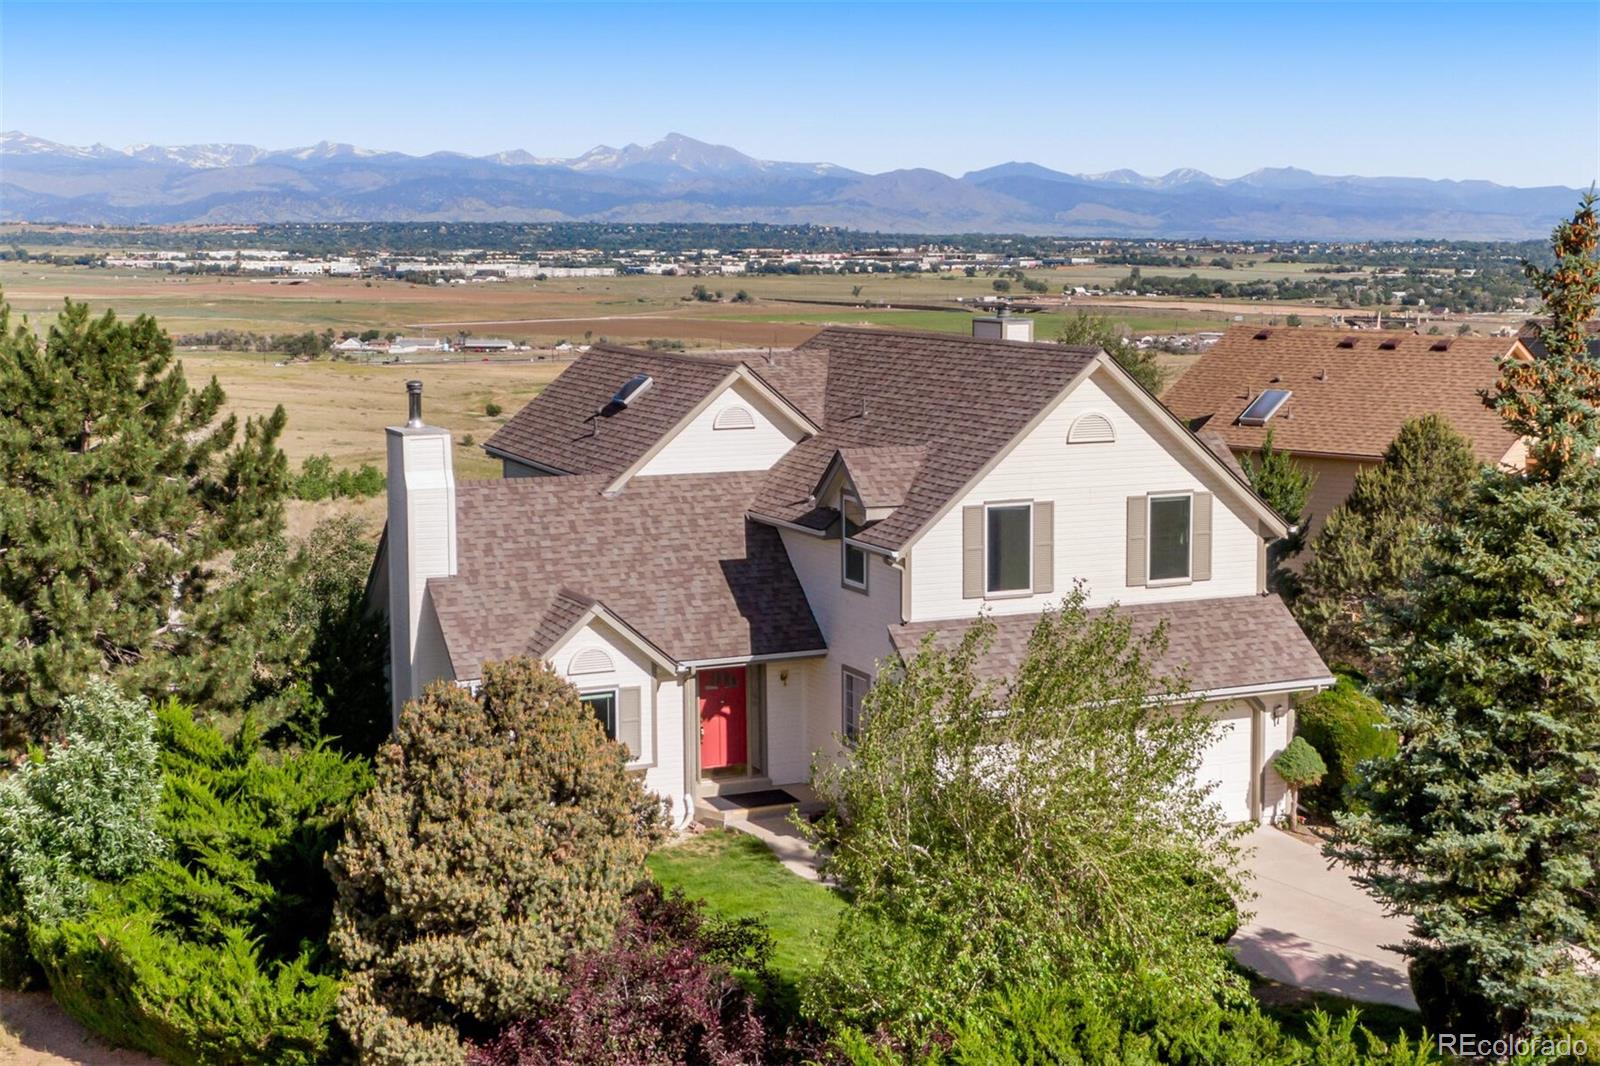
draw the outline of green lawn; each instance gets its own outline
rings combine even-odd
[[[761,840],[733,830],[710,830],[657,849],[647,861],[654,878],[667,889],[680,888],[690,897],[703,900],[714,913],[731,918],[755,917],[765,923],[775,939],[773,966],[780,980],[791,989],[821,961],[844,903],[834,890],[802,878],[785,869]]]

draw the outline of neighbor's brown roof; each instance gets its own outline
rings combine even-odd
[[[1157,677],[1181,677],[1185,692],[1201,693],[1278,684],[1292,687],[1331,680],[1329,670],[1277,595],[1263,595],[1122,606],[1090,610],[1091,618],[1112,610],[1130,621],[1136,636],[1148,635],[1161,623],[1166,623],[1167,650],[1152,667]],[[1013,679],[1025,657],[1028,641],[1041,616],[1037,614],[994,616],[994,641],[977,665],[983,677]],[[915,623],[890,627],[890,637],[902,658],[914,655],[924,639],[931,637],[936,648],[954,648],[972,623],[966,620]]]
[[[1161,397],[1166,406],[1195,429],[1215,432],[1236,450],[1258,450],[1270,428],[1275,446],[1293,452],[1378,460],[1406,421],[1431,413],[1441,414],[1470,441],[1479,460],[1498,462],[1516,441],[1496,413],[1482,405],[1478,391],[1492,388],[1498,375],[1498,360],[1511,350],[1512,338],[1425,336],[1406,332],[1235,326]],[[1268,387],[1288,389],[1293,394],[1264,427],[1239,426],[1237,420],[1252,398]]]
[[[679,662],[823,650],[825,644],[776,530],[745,519],[745,506],[765,475],[759,472],[634,478],[621,495],[604,497],[608,476],[517,478],[461,484],[457,497],[458,575],[427,582],[457,678],[480,677],[482,663],[517,655],[543,656],[592,605],[599,604],[669,658]]]
[[[809,497],[837,451],[865,448],[926,448],[926,457],[904,491],[904,502],[893,514],[862,531],[856,539],[889,550],[898,549],[1097,356],[1099,349],[1046,343],[980,340],[958,335],[835,327],[826,329],[781,360],[804,366],[805,381],[825,380],[820,434],[800,443],[774,466],[751,511],[758,516],[822,530],[835,520],[833,509]],[[762,368],[763,379],[772,381],[780,375]]]
[[[606,474],[614,477],[627,469],[710,393],[741,361],[739,357],[693,356],[596,344],[485,442],[485,449],[570,474]],[[652,388],[623,410],[609,405],[619,387],[640,372],[653,378]]]

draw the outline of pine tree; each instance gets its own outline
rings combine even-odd
[[[1305,546],[1308,502],[1316,479],[1315,473],[1296,461],[1290,454],[1275,448],[1272,431],[1268,430],[1258,457],[1243,456],[1240,463],[1255,491],[1292,527],[1293,532],[1270,545],[1268,561],[1275,587],[1284,588],[1291,580],[1280,568],[1283,561],[1299,553]]]
[[[1405,422],[1379,466],[1359,472],[1351,496],[1330,514],[1312,547],[1312,554],[1302,574],[1294,608],[1301,623],[1326,658],[1347,662],[1369,672],[1376,668],[1371,651],[1376,635],[1374,609],[1405,594],[1405,589],[1438,550],[1428,538],[1449,507],[1466,495],[1480,467],[1467,440],[1436,414]]]
[[[252,622],[266,598],[262,587],[228,579],[222,568],[229,552],[282,530],[287,464],[276,443],[285,423],[284,411],[245,423],[241,440],[236,416],[222,417],[223,391],[216,381],[191,389],[166,335],[149,316],[123,323],[110,312],[92,319],[86,304],[68,302],[42,342],[0,299],[0,705],[11,743],[51,732],[60,702],[97,674],[114,673],[127,687],[182,696],[205,706],[243,700],[259,651]]]
[[[1485,471],[1434,534],[1431,559],[1403,598],[1385,608],[1392,676],[1382,689],[1402,741],[1396,758],[1368,764],[1361,791],[1367,813],[1342,817],[1332,853],[1350,862],[1373,894],[1412,920],[1413,980],[1430,1024],[1503,1034],[1544,1033],[1600,1014],[1600,980],[1583,967],[1600,953],[1600,466],[1595,460],[1600,424],[1582,339],[1600,278],[1592,197],[1586,197],[1575,218],[1555,231],[1556,268],[1532,271],[1552,318],[1544,351],[1530,363],[1507,363],[1495,394],[1486,398],[1528,442],[1532,463],[1526,472]]]

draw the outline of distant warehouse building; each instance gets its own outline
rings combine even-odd
[[[520,346],[517,342],[511,340],[498,338],[484,338],[468,337],[458,345],[459,350],[466,352],[479,352],[486,353],[501,352],[517,350]]]

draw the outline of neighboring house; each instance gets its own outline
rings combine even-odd
[[[845,756],[876,673],[921,640],[954,641],[982,611],[995,618],[998,636],[982,668],[1005,676],[1039,616],[1081,580],[1094,610],[1119,602],[1141,632],[1165,622],[1171,645],[1159,668],[1180,672],[1219,724],[1200,772],[1231,819],[1272,817],[1285,793],[1268,763],[1292,736],[1293,696],[1330,685],[1329,672],[1276,596],[1266,595],[1266,545],[1286,529],[1237,472],[1100,351],[1080,347],[832,327],[790,352],[687,355],[596,345],[488,440],[486,450],[504,463],[504,480],[455,485],[449,432],[423,424],[418,390],[410,423],[389,429],[389,519],[372,592],[390,614],[395,711],[436,677],[475,684],[485,662],[520,654],[544,658],[574,684],[680,823],[707,797],[804,785],[814,759]]]
[[[1391,331],[1234,326],[1162,395],[1166,407],[1208,439],[1220,439],[1238,456],[1257,455],[1270,431],[1275,447],[1291,454],[1317,475],[1309,504],[1311,536],[1318,532],[1331,511],[1348,498],[1359,470],[1377,464],[1405,421],[1433,413],[1441,415],[1471,442],[1474,453],[1484,463],[1521,466],[1524,447],[1505,427],[1499,415],[1484,405],[1478,393],[1494,388],[1501,359],[1515,351],[1513,338],[1454,337]]]

